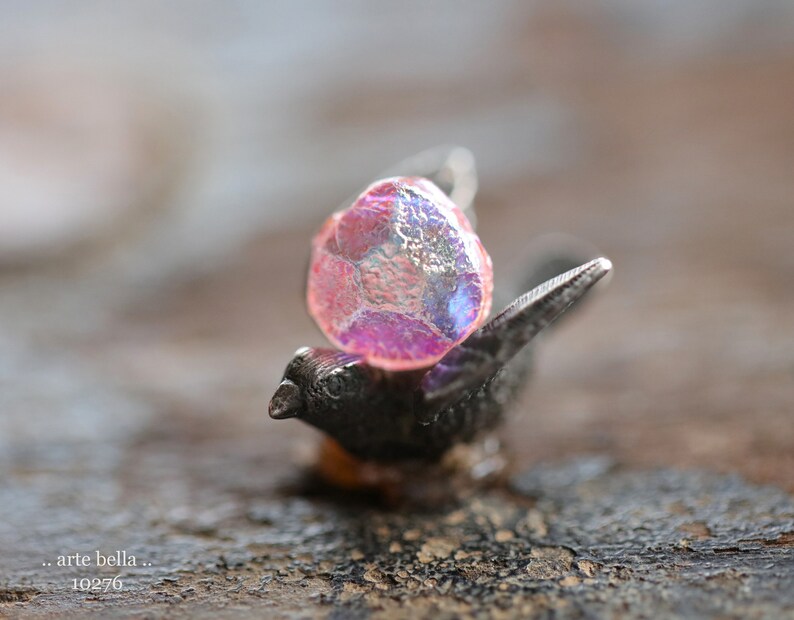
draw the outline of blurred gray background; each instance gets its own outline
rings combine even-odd
[[[168,532],[234,518],[250,498],[270,498],[317,438],[309,428],[266,420],[266,403],[289,357],[299,345],[324,343],[304,312],[302,289],[311,234],[340,201],[398,160],[439,143],[471,148],[480,169],[479,231],[495,262],[497,287],[515,265],[516,257],[533,237],[550,232],[573,233],[595,244],[616,263],[611,288],[540,349],[538,372],[508,435],[517,466],[583,453],[603,453],[634,466],[705,467],[794,490],[794,4],[781,0],[644,1],[607,0],[600,2],[90,2],[0,2],[0,548],[0,580],[60,592],[62,576],[42,574],[38,556],[64,552],[64,541],[147,548],[155,531],[164,546]],[[202,542],[181,542],[173,557],[202,557]]]

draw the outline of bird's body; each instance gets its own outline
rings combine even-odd
[[[525,381],[531,362],[531,354],[528,347],[517,359],[442,411],[435,422],[423,425],[417,415],[415,394],[420,385],[421,375],[414,373],[388,373],[364,367],[347,371],[359,373],[363,381],[356,390],[338,401],[332,400],[319,390],[309,397],[318,402],[304,404],[297,417],[327,433],[349,452],[359,458],[384,462],[413,459],[436,460],[455,444],[472,441],[485,430],[495,428],[501,420],[506,407],[514,398]],[[297,385],[307,383],[304,373],[318,372],[318,367],[337,364],[339,357],[331,350],[308,350],[297,356],[298,362],[285,374],[285,379]],[[303,357],[313,357],[304,364],[299,361]]]

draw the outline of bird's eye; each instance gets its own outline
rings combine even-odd
[[[337,399],[341,397],[344,390],[344,382],[341,376],[337,373],[333,373],[327,378],[325,385],[325,391],[328,397],[335,399]]]

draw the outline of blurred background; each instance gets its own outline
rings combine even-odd
[[[200,530],[202,522],[235,513],[247,497],[272,498],[316,435],[301,424],[268,420],[265,406],[290,355],[299,346],[324,344],[305,312],[302,296],[310,237],[333,208],[385,168],[414,153],[442,143],[470,147],[479,162],[479,234],[494,258],[497,287],[531,238],[549,232],[568,232],[592,242],[616,263],[610,288],[540,348],[538,370],[507,436],[518,467],[575,454],[607,454],[629,465],[694,467],[733,472],[794,491],[794,4],[785,0],[608,0],[515,2],[373,2],[2,2],[0,25],[0,544],[0,576],[25,575],[45,549],[62,554],[65,535],[82,544],[144,545],[140,529],[163,533]]]

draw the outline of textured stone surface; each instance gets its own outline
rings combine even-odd
[[[406,370],[430,366],[482,324],[490,309],[493,286],[493,271],[490,258],[465,216],[436,186],[426,179],[401,177],[376,181],[347,209],[331,215],[313,241],[307,292],[307,302],[310,313],[326,336],[341,350],[363,356],[372,365],[392,370]]]
[[[129,480],[127,506],[110,519],[110,505],[100,501],[93,506],[68,501],[47,522],[31,522],[42,532],[36,541],[24,536],[10,545],[13,550],[27,549],[32,559],[45,557],[69,523],[83,518],[94,524],[94,535],[123,547],[153,566],[92,571],[101,576],[121,575],[125,591],[85,595],[70,588],[71,579],[85,576],[87,569],[41,569],[34,579],[31,568],[18,568],[14,579],[0,585],[0,613],[74,611],[136,616],[145,610],[153,617],[191,616],[199,609],[209,614],[291,618],[346,618],[531,617],[561,614],[565,617],[639,617],[656,616],[694,618],[787,617],[794,612],[794,503],[789,495],[775,488],[749,484],[739,478],[696,471],[630,470],[602,457],[541,464],[514,478],[510,487],[464,497],[459,504],[387,511],[352,495],[328,494],[308,480],[283,478],[276,497],[264,497],[249,481],[256,461],[247,456],[241,470],[239,454],[210,459],[198,453],[178,457],[205,481],[186,491],[223,500],[198,512],[175,504],[158,518],[156,514],[179,475],[154,471],[165,464],[166,454],[148,450],[149,467],[139,468]],[[244,474],[245,485],[229,485],[232,476]],[[2,499],[13,500],[16,495],[6,487]],[[133,518],[148,527],[132,528]]]

